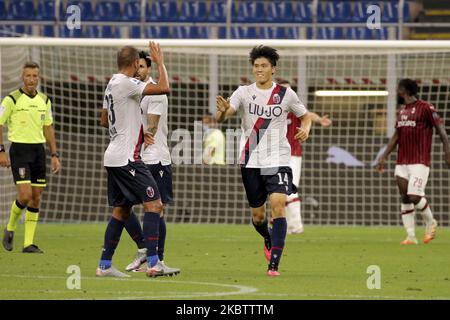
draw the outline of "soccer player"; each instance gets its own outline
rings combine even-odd
[[[108,176],[108,197],[109,203],[113,208],[112,216],[105,231],[104,244],[100,261],[96,272],[96,276],[129,277],[112,266],[112,258],[121,236],[125,221],[129,218],[132,206],[136,204],[143,204],[145,212],[144,216],[143,231],[148,263],[147,275],[153,277],[159,275],[163,272],[158,263],[159,261],[157,251],[160,215],[162,210],[162,204],[156,182],[142,161],[140,155],[143,142],[150,143],[149,135],[144,133],[140,104],[141,96],[165,94],[170,91],[167,72],[164,63],[163,54],[158,43],[150,42],[151,59],[158,65],[159,79],[157,84],[142,82],[135,78],[139,69],[139,52],[135,47],[127,46],[120,49],[117,55],[117,63],[119,72],[111,78],[105,90],[104,105],[107,109],[110,136],[111,140],[105,152],[104,163]]]
[[[171,158],[167,141],[168,131],[168,100],[167,95],[159,95],[145,96],[141,101],[141,107],[143,114],[144,129],[154,138],[154,142],[149,146],[145,146],[142,152],[142,159],[155,180],[160,193],[163,206],[160,217],[159,226],[159,235],[157,252],[159,260],[158,264],[162,269],[164,275],[174,275],[180,272],[180,268],[170,268],[164,262],[164,254],[166,234],[166,223],[164,217],[164,210],[167,205],[173,203],[172,179]],[[126,267],[127,271],[138,270],[142,264],[147,261],[147,256],[144,238],[140,223],[135,214],[131,212],[130,218],[125,221],[125,228],[132,239],[136,242],[138,249],[135,260]],[[151,60],[146,52],[142,51],[140,53],[138,78],[142,81],[148,83],[155,83],[150,76],[151,72]]]
[[[296,138],[295,140],[296,128],[301,125],[301,122],[291,111],[288,115],[288,121],[287,138],[291,147],[291,156],[290,165],[293,175],[293,183],[298,189],[300,182],[302,159],[302,146]],[[301,200],[297,192],[287,196],[286,212],[287,228],[287,234],[299,234],[303,233],[304,229],[301,216]],[[309,111],[311,117],[312,123],[320,124],[323,127],[329,127],[332,122],[327,115],[321,117],[316,113]],[[290,83],[286,79],[279,82],[279,84],[286,87],[290,87]]]
[[[16,200],[12,203],[9,221],[4,231],[3,246],[8,252],[13,249],[14,233],[22,213],[26,208],[25,219],[25,230],[23,253],[44,253],[34,242],[34,237],[38,219],[40,202],[46,183],[46,156],[44,144],[46,141],[51,151],[51,169],[54,174],[60,170],[60,163],[57,151],[50,100],[45,94],[37,91],[40,78],[40,66],[34,62],[26,62],[22,70],[22,76],[23,86],[19,89],[12,92],[2,101],[0,108],[0,167],[11,167],[17,192]],[[8,127],[8,138],[11,143],[9,151],[10,159],[6,153],[3,143],[2,130],[6,123]]]
[[[391,138],[384,153],[380,158],[377,164],[378,171],[383,172],[386,160],[391,152],[398,146],[397,163],[395,169],[395,174],[401,197],[401,213],[403,224],[407,233],[407,238],[400,244],[407,245],[418,243],[415,234],[415,210],[420,212],[425,222],[425,232],[423,241],[426,245],[435,238],[437,225],[425,195],[425,189],[429,174],[433,128],[437,130],[443,144],[445,155],[445,160],[450,168],[450,146],[444,125],[434,106],[416,97],[418,89],[416,82],[410,79],[402,79],[398,85],[397,93],[401,107],[398,113],[394,134]]]
[[[268,276],[280,276],[278,268],[285,242],[287,227],[285,215],[285,207],[288,195],[297,191],[292,182],[292,171],[290,167],[290,147],[286,137],[287,127],[287,116],[290,111],[302,120],[302,127],[298,128],[295,138],[303,142],[307,139],[311,125],[311,119],[306,108],[292,89],[283,87],[272,82],[279,56],[276,49],[266,46],[257,46],[252,49],[249,56],[256,82],[247,86],[240,86],[227,101],[221,96],[217,96],[217,109],[216,118],[218,122],[223,122],[237,112],[242,119],[241,126],[240,159],[241,173],[246,194],[251,210],[253,224],[256,230],[264,239],[264,253],[269,263],[267,272]],[[273,225],[272,234],[269,233],[265,209],[268,196],[272,209]]]

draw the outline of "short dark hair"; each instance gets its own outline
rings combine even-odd
[[[286,84],[290,86],[290,82],[288,80],[282,79],[279,81],[278,80],[278,84],[281,85]]]
[[[279,59],[279,55],[277,52],[277,50],[271,47],[262,45],[261,45],[254,47],[251,51],[249,55],[251,64],[253,65],[255,60],[261,57],[268,59],[272,66],[276,66],[277,62]]]
[[[28,61],[24,63],[23,69],[29,68],[32,69],[40,69],[40,65],[39,67],[38,63],[32,61]]]
[[[139,58],[141,59],[145,59],[147,66],[147,67],[151,67],[151,58],[150,60],[149,55],[148,53],[144,51],[140,51],[139,54]]]
[[[139,51],[135,48],[131,46],[124,46],[118,51],[117,56],[117,63],[119,70],[128,67],[132,65],[135,60],[139,59]]]
[[[399,82],[398,86],[399,88],[403,88],[407,93],[410,96],[416,96],[418,91],[418,86],[415,80],[409,79],[401,79]]]

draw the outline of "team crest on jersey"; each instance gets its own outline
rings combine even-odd
[[[26,174],[26,169],[24,168],[19,168],[19,175],[21,179],[24,179]]]
[[[162,179],[164,172],[165,171],[160,170],[159,173]]]
[[[275,104],[279,104],[281,101],[281,96],[280,98],[279,94],[274,94],[273,97],[273,101]]]
[[[414,114],[416,110],[415,106],[414,108],[413,106],[411,113],[412,114]]]
[[[254,95],[252,97],[254,101],[256,99],[256,95]]]
[[[146,191],[146,192],[148,196],[148,197],[153,198],[155,194],[154,190],[153,188],[149,186]]]
[[[44,121],[45,119],[45,114],[41,114],[41,121]]]

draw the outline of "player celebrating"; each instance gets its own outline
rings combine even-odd
[[[426,225],[423,241],[427,245],[436,235],[437,222],[434,218],[424,192],[428,180],[433,129],[436,128],[444,147],[446,161],[450,168],[450,146],[443,122],[433,106],[426,102],[416,98],[418,88],[416,82],[410,79],[402,79],[398,85],[398,92],[399,101],[402,106],[398,113],[395,132],[390,140],[384,153],[378,161],[377,167],[380,172],[384,170],[385,161],[398,144],[397,164],[395,168],[395,174],[401,197],[401,212],[403,224],[407,233],[407,238],[400,243],[406,245],[418,243],[415,234],[415,209],[421,213]]]
[[[285,215],[286,195],[293,193],[296,189],[292,182],[292,171],[289,166],[290,158],[290,147],[286,137],[288,112],[292,111],[296,116],[302,118],[302,127],[297,129],[296,139],[303,141],[307,140],[311,125],[311,120],[305,107],[292,89],[283,87],[274,83],[273,78],[279,56],[276,49],[266,46],[257,46],[250,51],[250,58],[256,82],[247,86],[240,86],[232,95],[230,99],[226,100],[221,96],[217,97],[217,109],[216,118],[218,122],[222,122],[238,111],[242,120],[241,127],[242,131],[240,147],[241,155],[240,159],[242,179],[248,200],[251,208],[253,224],[256,230],[264,239],[264,250],[266,258],[269,262],[268,271],[269,276],[279,276],[278,268],[285,242],[287,227]],[[273,226],[272,234],[269,233],[265,209],[266,200],[268,196],[272,208]]]
[[[287,138],[291,147],[291,156],[290,165],[293,175],[293,183],[298,189],[300,182],[302,159],[302,149],[301,145],[297,139],[295,139],[296,129],[301,125],[301,121],[292,113],[288,113],[288,121]],[[287,197],[286,211],[287,229],[287,234],[299,234],[303,233],[304,229],[301,216],[301,207],[299,193],[293,193]],[[321,116],[313,112],[309,111],[309,114],[313,123],[319,124],[323,127],[329,127],[332,122],[327,115]],[[287,80],[279,81],[279,84],[286,87],[290,87],[290,84]]]
[[[167,267],[164,262],[164,253],[166,234],[166,224],[163,216],[165,205],[173,203],[171,157],[167,142],[168,130],[168,100],[167,95],[154,95],[144,97],[141,101],[141,107],[143,114],[144,129],[155,139],[151,146],[146,146],[142,152],[142,159],[151,173],[155,180],[160,193],[163,206],[160,217],[159,226],[158,252],[159,266],[165,275],[172,275],[180,273],[180,269]],[[126,267],[127,271],[138,270],[142,264],[147,261],[147,257],[144,239],[140,222],[132,211],[130,217],[125,223],[125,228],[138,247],[138,251],[135,260]],[[151,70],[151,60],[145,52],[141,50],[139,64],[139,79],[144,82],[149,83],[155,83],[150,76]]]
[[[162,206],[158,189],[152,176],[141,160],[140,155],[143,142],[150,143],[149,134],[144,135],[140,103],[141,95],[165,94],[170,91],[167,72],[164,64],[162,51],[157,43],[150,42],[151,59],[158,64],[159,80],[157,84],[147,84],[135,78],[139,69],[139,53],[136,48],[128,46],[121,48],[117,55],[117,61],[119,73],[113,75],[105,90],[104,104],[108,111],[109,131],[111,139],[104,156],[104,162],[108,175],[108,196],[109,204],[113,206],[113,213],[105,232],[104,245],[99,266],[96,271],[96,276],[129,277],[112,266],[112,258],[124,227],[124,222],[129,218],[132,206],[139,203],[143,204],[145,212],[143,230],[148,263],[147,276],[158,276],[164,271],[159,267],[157,251],[160,215]]]

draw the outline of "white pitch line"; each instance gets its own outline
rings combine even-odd
[[[213,297],[236,295],[243,295],[258,292],[257,288],[246,286],[216,283],[210,282],[184,281],[176,280],[171,279],[167,281],[156,279],[143,279],[121,278],[97,277],[81,277],[81,280],[121,281],[132,282],[146,282],[148,283],[155,282],[167,284],[173,283],[212,286],[235,289],[239,291],[223,292],[215,292],[211,293],[199,292],[187,294],[155,296],[156,295],[148,296],[126,297],[110,298],[112,297],[100,298],[96,297],[95,299],[101,299],[99,300],[110,299],[126,300],[137,299],[158,299],[181,298]],[[11,277],[33,279],[67,279],[67,277],[61,276],[47,276],[37,275],[33,276],[8,274],[1,274],[0,277]],[[54,293],[50,290],[41,292],[39,290],[35,292],[48,293]],[[68,290],[62,292],[76,292],[76,290]],[[120,294],[120,291],[115,291],[114,293]],[[136,292],[127,292],[122,293],[138,293]],[[77,299],[87,299],[85,298],[74,298]],[[109,293],[104,291],[101,293]]]
[[[413,300],[417,299],[418,300],[428,299],[433,300],[450,300],[450,297],[426,297],[404,296],[394,296],[372,295],[349,295],[329,294],[311,293],[307,294],[297,293],[299,294],[269,293],[255,293],[252,295],[261,296],[266,296],[289,297],[320,297],[339,298],[343,298],[366,299],[396,299]]]

